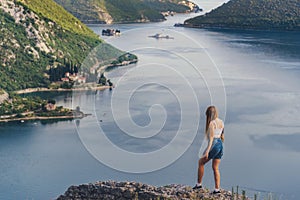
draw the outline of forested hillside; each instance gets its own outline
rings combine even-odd
[[[172,11],[182,13],[190,10],[191,8],[187,6],[187,1],[184,1],[185,5],[182,4],[182,1],[178,0],[54,0],[61,5],[67,10],[82,21],[86,23],[111,23],[134,22],[161,21],[165,19],[161,12]]]
[[[82,62],[91,50],[95,47],[101,44],[106,46],[109,53],[106,57],[111,58],[124,53],[116,49],[109,45],[102,42],[99,37],[95,34],[77,19],[66,11],[52,0],[47,0],[43,1],[37,0],[0,0],[0,84],[0,88],[10,91],[27,88],[40,87],[48,87],[51,82],[60,80],[64,71],[74,70],[78,70]]]
[[[213,27],[238,28],[261,29],[269,29],[292,30],[300,30],[300,0],[232,0],[227,3],[205,15],[201,16],[185,21],[185,26],[198,27]]]

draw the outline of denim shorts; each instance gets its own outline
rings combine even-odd
[[[223,155],[223,143],[221,139],[219,138],[214,138],[212,146],[208,156],[209,159],[221,159]]]

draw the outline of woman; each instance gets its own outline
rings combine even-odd
[[[212,167],[214,172],[215,188],[213,192],[215,194],[221,193],[220,192],[220,177],[219,166],[223,152],[224,130],[224,124],[222,120],[218,118],[218,114],[217,110],[215,106],[209,106],[206,111],[206,127],[205,131],[206,139],[208,140],[208,144],[205,151],[204,150],[203,156],[199,159],[198,172],[198,182],[194,188],[192,189],[198,189],[202,188],[202,180],[204,173],[204,165],[212,159]]]

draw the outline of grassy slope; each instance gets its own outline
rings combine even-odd
[[[9,15],[0,10],[0,21],[2,24],[2,30],[0,36],[0,41],[7,41],[0,47],[0,54],[5,56],[7,52],[10,55],[15,55],[16,59],[15,62],[11,61],[3,63],[2,59],[0,65],[0,87],[8,91],[23,88],[34,86],[38,87],[46,85],[50,82],[42,76],[44,69],[39,67],[47,63],[45,56],[41,55],[38,63],[34,63],[34,58],[30,55],[24,53],[26,45],[32,45],[33,41],[28,39],[26,32],[24,27],[15,23],[14,19]],[[15,48],[13,40],[19,41],[17,42],[22,45],[18,48]]]
[[[100,8],[104,9],[104,11],[106,11],[105,7],[104,0],[53,0],[55,1],[62,6],[76,17],[82,21],[99,21],[99,16],[97,12],[97,6]]]
[[[241,28],[266,29],[275,29],[296,30],[300,30],[300,4],[299,0],[236,0],[232,0],[227,3],[209,13],[204,16],[200,16],[186,21],[185,23],[191,25],[208,27],[212,26],[223,27],[236,28],[234,27]]]
[[[56,3],[52,0],[17,0],[20,2],[26,5],[27,6],[36,13],[55,22],[60,25],[63,29],[68,30],[71,32],[77,33],[82,35],[86,35],[86,36],[95,38],[97,37],[95,33],[87,27],[79,20],[71,14],[68,12],[61,6]]]
[[[22,0],[21,5],[25,4],[25,12],[30,14],[33,10],[39,17],[38,24],[43,24],[46,33],[39,33],[40,36],[46,40],[46,45],[52,48],[55,51],[47,53],[37,47],[37,39],[28,37],[26,29],[31,25],[36,28],[40,28],[36,21],[32,19],[20,23],[16,23],[13,17],[0,9],[0,22],[1,26],[0,43],[0,87],[8,91],[36,87],[47,87],[52,79],[46,76],[45,73],[50,73],[49,68],[54,69],[56,74],[61,74],[59,70],[71,65],[80,66],[92,49],[100,45],[105,51],[98,58],[103,60],[115,58],[124,53],[108,44],[102,42],[97,35],[90,30],[83,24],[51,0],[44,1],[34,0]],[[38,58],[29,53],[29,49],[35,49],[39,56]],[[54,22],[54,26],[50,26],[48,22]],[[49,35],[46,38],[45,34]]]

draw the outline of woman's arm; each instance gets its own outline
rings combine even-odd
[[[213,129],[213,125],[214,124],[210,123],[208,131],[208,138],[209,136],[208,140],[208,144],[205,152],[204,155],[205,158],[208,158],[208,155],[212,145],[213,141],[214,134]]]
[[[223,143],[225,139],[224,134],[224,127],[221,135],[221,139]]]

